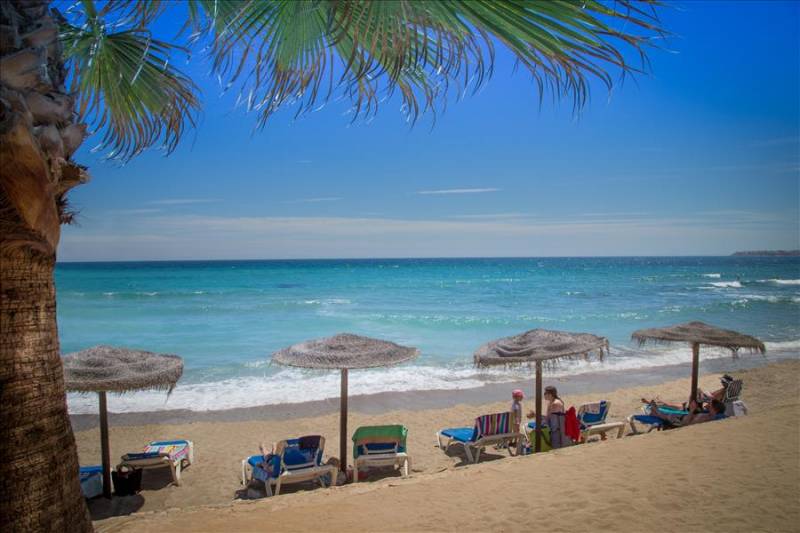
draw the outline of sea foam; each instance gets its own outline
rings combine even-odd
[[[339,397],[340,378],[338,373],[289,368],[280,370],[272,375],[240,377],[205,383],[178,383],[171,395],[156,391],[145,391],[120,395],[110,395],[109,410],[113,412],[144,412],[170,410],[208,411],[335,399]],[[403,392],[419,390],[458,390],[474,388],[493,383],[504,383],[530,379],[533,371],[528,367],[480,369],[463,360],[447,367],[414,364],[391,368],[351,371],[349,379],[349,392],[351,396],[391,392]],[[549,379],[596,372],[632,370],[687,363],[692,359],[689,346],[675,345],[648,348],[614,347],[604,361],[564,361],[546,375]],[[97,412],[97,399],[95,394],[69,393],[68,398],[69,411],[73,414],[92,414]],[[767,352],[796,352],[800,347],[800,339],[790,341],[766,343]],[[702,347],[702,359],[730,358],[730,350],[722,348]],[[247,364],[251,368],[262,368],[263,364]]]
[[[710,284],[715,287],[722,288],[741,288],[742,286],[741,282],[737,281],[723,281],[721,282],[711,282]]]

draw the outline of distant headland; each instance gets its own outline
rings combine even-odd
[[[746,251],[738,251],[732,254],[732,256],[789,256],[793,257],[800,256],[800,249],[795,250],[768,250]]]

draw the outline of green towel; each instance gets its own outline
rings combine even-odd
[[[400,451],[405,451],[406,439],[408,431],[406,427],[402,425],[384,425],[382,426],[363,426],[358,428],[355,432],[352,439],[354,443],[353,456],[357,459],[359,452],[359,446],[367,444],[397,443]]]
[[[552,449],[550,441],[550,432],[549,427],[543,425],[542,430],[541,451],[544,452],[549,451]],[[535,444],[535,437],[536,433],[535,428],[528,433],[532,451]]]

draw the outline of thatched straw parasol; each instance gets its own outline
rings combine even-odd
[[[66,390],[74,392],[99,392],[100,425],[103,475],[103,491],[106,498],[111,498],[110,456],[109,447],[106,392],[124,393],[139,390],[157,389],[171,392],[183,372],[183,362],[180,357],[173,355],[160,355],[151,352],[106,346],[97,346],[64,356],[63,363]]]
[[[336,369],[341,371],[340,420],[340,469],[345,472],[347,461],[347,421],[348,369],[371,368],[395,365],[415,358],[420,353],[416,348],[406,347],[387,341],[345,333],[341,333],[332,337],[305,341],[273,353],[272,361],[282,365],[316,369]]]
[[[754,352],[766,353],[764,343],[754,337],[742,334],[738,332],[719,328],[697,321],[667,327],[636,330],[632,335],[632,339],[637,340],[640,346],[648,342],[661,343],[685,342],[692,345],[693,355],[692,381],[690,399],[696,399],[699,368],[699,348],[700,344],[729,348],[735,355],[741,347]]]
[[[498,339],[483,345],[474,353],[474,361],[477,366],[510,366],[535,363],[536,371],[535,392],[536,434],[534,448],[535,452],[541,452],[542,365],[554,366],[559,359],[588,358],[591,353],[597,353],[601,361],[608,348],[608,339],[588,333],[576,333],[539,329],[533,329],[515,336]]]

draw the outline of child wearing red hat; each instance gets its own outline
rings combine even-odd
[[[512,402],[510,411],[511,413],[511,427],[512,431],[519,432],[522,421],[522,405],[521,403],[524,398],[523,390],[518,389],[512,390]]]

